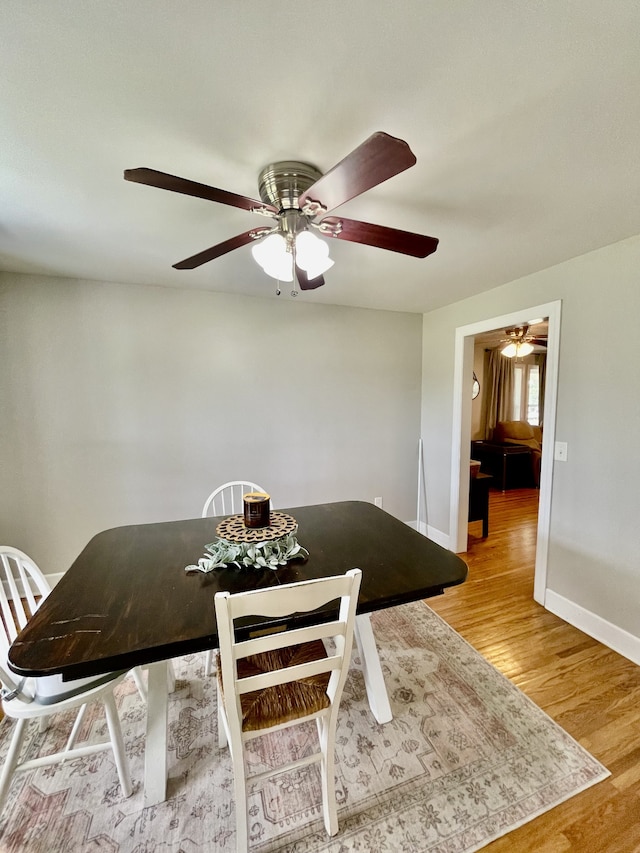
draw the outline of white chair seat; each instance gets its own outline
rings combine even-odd
[[[71,681],[64,681],[59,674],[30,679],[34,694],[33,698],[39,704],[46,706],[70,700],[81,694],[109,683],[120,676],[126,676],[127,670],[116,673],[109,673],[99,676],[83,678]]]

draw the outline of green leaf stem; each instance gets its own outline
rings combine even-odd
[[[306,558],[309,552],[297,542],[295,531],[276,540],[257,543],[239,543],[219,538],[213,543],[205,545],[206,555],[200,558],[197,565],[190,565],[185,568],[186,572],[198,571],[207,573],[219,568],[225,568],[229,566],[235,566],[239,569],[246,568],[269,568],[274,570],[293,559]]]

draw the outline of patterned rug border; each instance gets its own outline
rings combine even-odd
[[[445,621],[442,617],[429,607],[427,601],[419,603],[424,606],[435,620],[448,632],[453,632],[458,640],[479,657],[477,661],[489,670],[498,675],[509,688],[515,690],[534,711],[542,716],[545,720],[549,721],[563,733],[564,738],[568,740],[600,766],[604,775],[597,781],[602,781],[610,776],[611,772],[568,732],[537,704],[520,688],[515,684],[494,665],[489,661],[468,641]],[[586,784],[582,789],[576,791],[576,794],[591,787],[594,783]],[[565,801],[561,800],[558,804]]]

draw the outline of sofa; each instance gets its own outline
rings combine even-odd
[[[533,470],[533,480],[536,487],[540,485],[540,473],[542,449],[542,427],[532,425],[525,421],[503,421],[497,423],[493,431],[492,440],[493,444],[507,444],[525,446],[531,449],[531,455]]]

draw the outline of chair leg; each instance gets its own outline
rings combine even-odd
[[[148,688],[143,676],[143,667],[136,667],[131,671],[139,693],[142,699],[146,702],[148,701]],[[175,670],[172,659],[167,660],[167,692],[170,693],[174,692],[176,679]]]
[[[234,777],[234,791],[236,814],[236,847],[237,853],[248,853],[249,845],[249,836],[247,798],[244,758],[242,744],[239,744],[237,749],[231,751]]]
[[[175,690],[176,679],[175,670],[173,662],[170,658],[167,662],[167,685],[168,693],[173,693]]]
[[[146,682],[145,683],[141,667],[134,667],[131,673],[134,679],[136,686],[141,697],[146,704],[148,698]]]
[[[205,663],[205,676],[209,676],[213,674],[213,650],[211,649],[206,652]]]
[[[19,719],[15,721],[15,728],[6,758],[0,776],[0,814],[2,814],[15,769],[18,763],[26,729],[27,719]]]
[[[49,723],[50,716],[41,716],[38,721],[38,726],[40,735],[47,730]]]
[[[124,797],[129,797],[132,792],[132,786],[120,723],[113,693],[109,693],[104,696],[103,701],[109,731],[116,765],[122,791]]]
[[[334,767],[335,761],[334,749],[336,720],[332,716],[323,719],[319,727],[320,731],[320,745],[322,753],[321,770],[321,779],[323,798],[323,812],[325,828],[329,836],[334,836],[338,831],[338,824],[335,791],[335,771]]]
[[[221,750],[227,746],[227,738],[225,724],[224,713],[222,705],[222,698],[219,684],[217,683],[216,687],[217,689],[217,706],[218,728],[218,745]]]
[[[74,745],[87,709],[88,705],[84,703],[79,710],[65,747],[65,751],[71,750]]]

